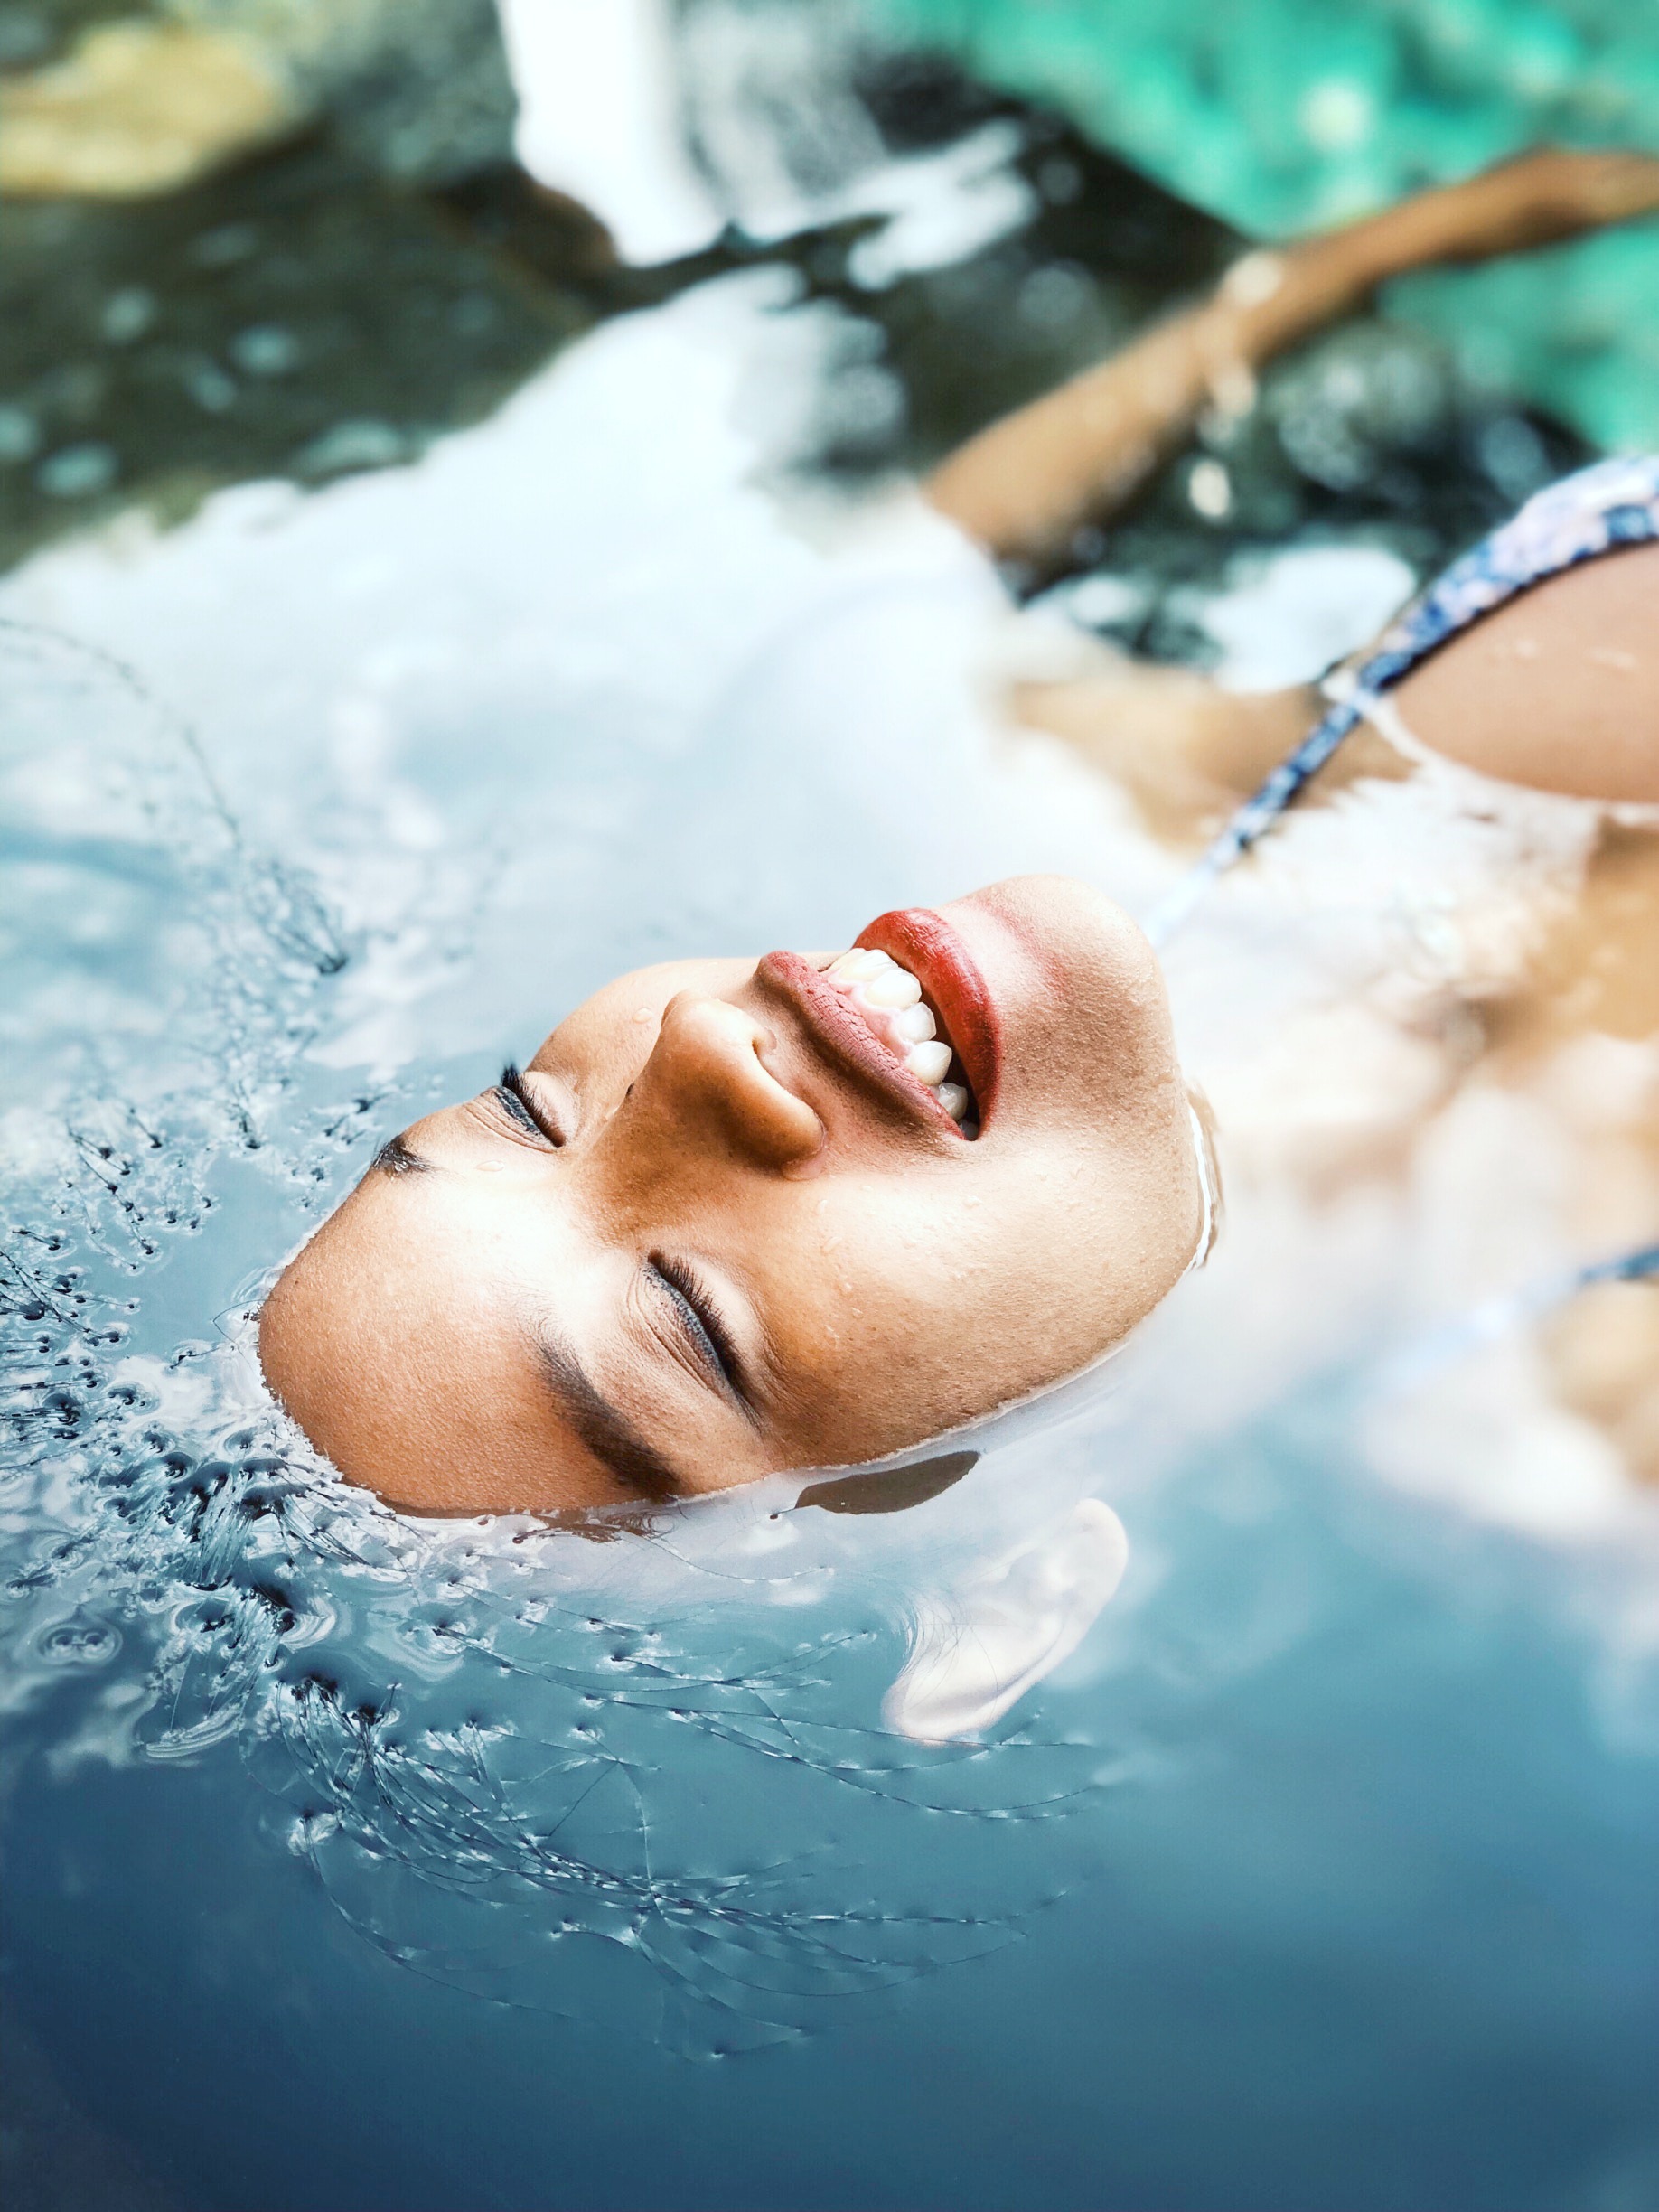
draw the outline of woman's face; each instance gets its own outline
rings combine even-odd
[[[714,1491],[788,1467],[855,1464],[906,1448],[1073,1373],[1114,1344],[1161,1299],[1194,1253],[1204,1201],[1160,973],[1145,938],[1111,902],[1063,877],[1009,880],[941,908],[884,914],[857,942],[889,957],[831,966],[828,954],[673,962],[614,981],[562,1022],[511,1084],[425,1118],[397,1140],[284,1272],[261,1313],[259,1352],[270,1384],[317,1447],[347,1476],[409,1510],[436,1513],[543,1510]]]

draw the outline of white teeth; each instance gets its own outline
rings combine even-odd
[[[894,965],[886,954],[870,949],[855,949],[839,956],[831,962],[828,972],[839,979],[849,983],[871,980]]]
[[[977,1126],[966,1121],[970,1101],[966,1087],[946,1080],[953,1055],[949,1040],[938,1037],[936,1017],[923,1000],[920,980],[886,953],[871,948],[853,948],[831,960],[824,973],[869,1017],[883,1016],[886,1019],[868,1023],[876,1035],[902,1053],[905,1069],[937,1094],[947,1113],[969,1133],[978,1135]]]
[[[921,998],[921,986],[915,978],[896,965],[890,965],[886,970],[862,983],[863,994],[869,1004],[886,1009],[904,1009],[915,1005]]]

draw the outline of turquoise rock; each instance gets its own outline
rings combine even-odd
[[[977,77],[1064,113],[1088,136],[1133,161],[1172,190],[1257,237],[1279,238],[1361,215],[1426,184],[1450,181],[1542,142],[1659,151],[1659,6],[1654,0],[855,0],[875,35],[888,43],[947,51]],[[1648,220],[1570,245],[1474,269],[1428,273],[1392,286],[1384,305],[1448,342],[1467,371],[1552,412],[1602,446],[1659,445],[1659,220]]]

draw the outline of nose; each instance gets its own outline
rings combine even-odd
[[[711,1150],[742,1163],[774,1171],[798,1172],[822,1151],[826,1131],[816,1111],[770,1072],[763,1057],[777,1042],[766,1026],[727,1000],[689,990],[675,997],[665,1009],[658,1038],[617,1122],[625,1123],[636,1139],[667,1145],[674,1158],[691,1161],[708,1158]]]

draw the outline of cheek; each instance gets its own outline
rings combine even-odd
[[[994,1205],[979,1194],[958,1188],[916,1192],[891,1181],[874,1189],[820,1195],[793,1225],[790,1302],[798,1326],[810,1330],[819,1344],[857,1362],[859,1390],[885,1403],[911,1391],[928,1389],[942,1369],[955,1373],[964,1343],[980,1335],[979,1317],[997,1308],[1005,1274],[1007,1232]]]
[[[985,1194],[970,1236],[959,1245],[954,1265],[959,1279],[973,1288],[972,1306],[995,1337],[1026,1342],[1036,1366],[1092,1356],[1119,1322],[1125,1287],[1139,1276],[1147,1248],[1163,1241],[1147,1216],[1146,1198],[1105,1136],[1096,1131],[1085,1140],[1035,1154]]]
[[[825,1193],[773,1239],[769,1255],[769,1304],[779,1364],[796,1378],[795,1400],[808,1457],[868,1457],[919,1441],[1057,1378],[1106,1348],[1115,1317],[1078,1288],[1100,1278],[1100,1266],[1083,1257],[1074,1204],[1041,1203],[1041,1181],[1035,1193],[1017,1186],[974,1193],[952,1181],[944,1191],[908,1192],[892,1183],[877,1191]]]

